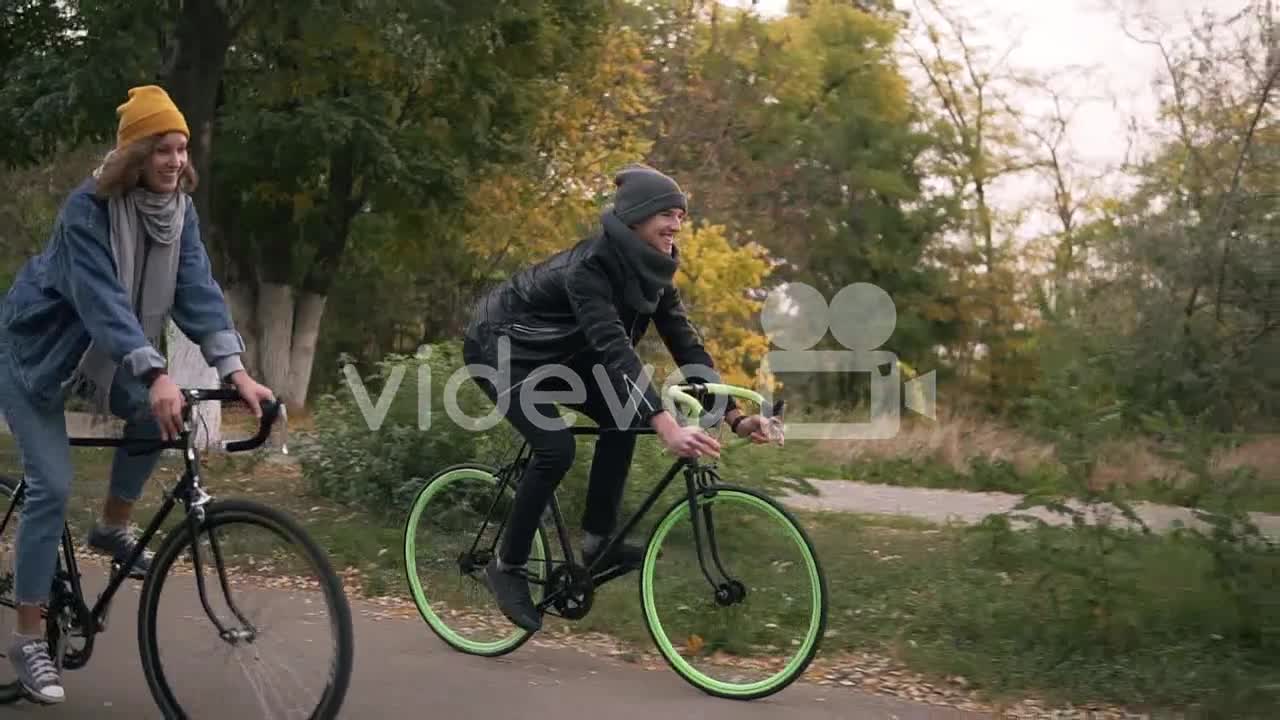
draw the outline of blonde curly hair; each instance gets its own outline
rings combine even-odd
[[[96,181],[95,193],[100,199],[126,192],[138,186],[142,180],[144,165],[160,141],[162,135],[153,135],[120,148],[109,151],[93,174]],[[189,158],[181,173],[178,187],[181,192],[191,193],[198,184],[198,175]]]

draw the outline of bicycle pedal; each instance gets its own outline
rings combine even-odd
[[[126,576],[126,579],[133,580],[144,580],[146,574],[135,568],[129,570]],[[111,570],[112,577],[119,575],[122,570],[123,566],[121,563],[112,561]]]

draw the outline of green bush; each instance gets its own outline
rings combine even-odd
[[[435,344],[416,356],[392,355],[384,359],[369,377],[360,378],[368,398],[362,411],[359,385],[343,378],[337,391],[319,398],[316,408],[316,430],[308,452],[302,454],[303,470],[314,492],[382,515],[403,513],[425,480],[448,465],[464,462],[497,463],[515,437],[505,422],[482,431],[454,423],[446,411],[446,385],[462,365],[460,342]],[[457,405],[469,418],[482,418],[493,406],[473,382],[459,376],[454,382]],[[377,421],[380,401],[390,403],[380,425]]]
[[[512,460],[523,439],[504,420],[482,432],[453,423],[446,411],[446,387],[462,365],[460,342],[435,344],[416,356],[390,355],[355,386],[366,394],[365,404],[343,376],[335,392],[318,398],[315,407],[316,428],[305,452],[301,453],[303,469],[313,491],[321,495],[389,518],[405,514],[414,494],[430,476],[453,463],[476,462],[497,466]],[[753,446],[737,438],[721,457],[720,472],[725,482],[775,490],[781,485],[804,492],[808,486],[794,476],[836,476],[839,469],[814,462],[812,443],[790,443],[784,449],[773,445]],[[653,435],[639,435],[621,512],[628,517],[649,494],[674,461]],[[575,527],[582,513],[596,438],[580,435],[574,464],[562,483],[557,496],[569,527]],[[494,406],[470,379],[453,379],[458,406],[469,418],[488,416]],[[652,522],[685,487],[678,477],[647,520]],[[429,425],[423,430],[419,426],[420,383],[429,388]],[[390,402],[381,424],[377,424],[379,401]],[[637,532],[643,534],[649,526],[645,522]]]

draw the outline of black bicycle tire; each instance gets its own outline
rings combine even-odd
[[[762,492],[738,485],[719,484],[712,487],[698,488],[696,495],[712,495],[728,491],[751,496],[768,505],[782,516],[802,542],[814,563],[821,595],[819,615],[815,641],[797,668],[782,681],[758,692],[747,694],[731,694],[719,692],[682,673],[661,650],[661,642],[644,608],[644,568],[638,573],[637,588],[640,594],[642,619],[651,640],[659,650],[659,654],[676,675],[692,686],[705,693],[720,698],[747,701],[759,699],[776,694],[787,688],[802,676],[812,663],[820,649],[825,635],[829,617],[829,597],[827,579],[812,539],[793,513],[772,497]],[[686,507],[689,501],[686,492],[656,519],[646,543],[646,556],[666,518]]]
[[[335,671],[310,720],[330,720],[338,715],[349,689],[354,659],[354,635],[350,606],[340,579],[329,562],[326,554],[300,524],[288,515],[271,507],[249,500],[235,499],[211,502],[206,507],[205,518],[199,530],[203,531],[212,524],[222,524],[249,517],[258,524],[274,525],[299,545],[319,574],[321,587],[335,615],[333,623],[337,632],[337,654]],[[152,567],[144,581],[139,601],[138,640],[144,675],[157,705],[167,718],[187,718],[171,690],[159,660],[155,622],[159,598],[170,568],[179,555],[192,541],[190,530],[185,524],[170,532],[153,559]]]
[[[483,472],[498,480],[499,469],[487,464],[478,462],[462,462],[450,465],[433,474],[414,495],[413,499],[409,504],[410,511],[406,516],[402,531],[402,552],[413,529],[409,526],[413,520],[413,511],[417,506],[421,498],[438,479],[458,470],[467,469]],[[500,657],[511,653],[519,649],[533,637],[534,633],[525,632],[513,643],[495,651],[481,652],[459,645],[434,626],[426,612],[411,591],[411,597],[424,623],[435,636],[455,651],[478,657]],[[549,578],[552,566],[551,547],[543,528],[540,524],[535,533],[535,542],[540,542],[545,551],[544,566],[544,576]],[[404,561],[405,580],[411,589],[414,583],[409,564]],[[514,492],[514,483],[509,483],[506,491]]]
[[[20,683],[16,682],[0,685],[0,705],[6,705],[15,703],[23,699],[26,694]],[[11,500],[18,485],[18,481],[5,475],[0,475],[0,485],[4,488],[5,494]],[[0,505],[0,520],[8,510],[8,504]]]

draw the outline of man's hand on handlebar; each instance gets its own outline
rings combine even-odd
[[[664,411],[653,416],[652,423],[660,440],[667,450],[680,457],[694,458],[702,455],[719,458],[720,443],[697,425],[680,426],[670,414]]]
[[[257,382],[246,371],[240,370],[231,375],[230,379],[243,400],[253,413],[256,418],[262,418],[262,402],[275,400],[274,393],[267,387]]]
[[[740,437],[748,439],[754,443],[763,444],[770,442],[772,438],[769,429],[771,420],[759,414],[754,414],[744,418],[737,423],[735,433]]]

